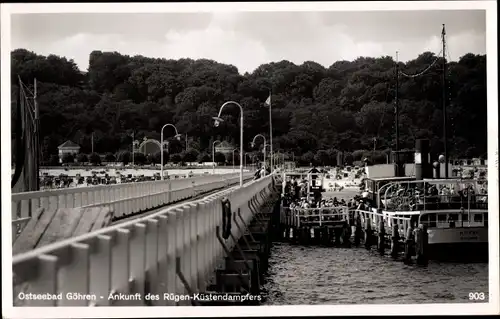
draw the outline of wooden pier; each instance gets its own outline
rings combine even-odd
[[[374,248],[382,255],[390,254],[395,260],[403,260],[406,264],[415,261],[420,265],[427,265],[427,259],[426,253],[428,240],[425,224],[414,230],[411,226],[413,219],[409,217],[398,216],[394,214],[383,213],[376,210],[366,210],[350,209],[346,206],[338,206],[336,207],[306,208],[297,208],[281,207],[279,228],[280,240],[303,245],[317,245],[348,248],[364,246],[368,251]]]

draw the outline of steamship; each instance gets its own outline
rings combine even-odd
[[[486,178],[474,178],[466,179],[461,176],[453,176],[449,178],[441,178],[447,166],[450,177],[454,171],[451,164],[446,165],[438,161],[431,163],[428,140],[417,140],[414,161],[399,161],[399,165],[395,164],[370,166],[366,168],[368,177],[365,181],[365,192],[363,196],[372,203],[373,207],[397,216],[410,217],[411,223],[414,227],[421,224],[427,226],[428,239],[427,256],[431,259],[435,260],[480,262],[488,260],[488,207],[487,182]]]
[[[446,107],[448,103],[448,99],[443,99],[443,146],[444,154],[436,158],[431,158],[430,145],[429,140],[422,139],[416,140],[415,150],[413,154],[399,151],[399,101],[398,97],[400,72],[398,62],[395,66],[396,93],[395,98],[395,125],[396,141],[392,170],[393,174],[380,174],[367,179],[365,186],[367,191],[363,194],[372,201],[376,209],[384,210],[395,215],[410,217],[411,224],[427,225],[428,240],[427,255],[430,259],[447,260],[481,261],[488,260],[488,197],[486,191],[487,180],[479,178],[463,179],[463,175],[448,178],[454,174],[447,153],[447,138]],[[443,52],[442,85],[443,96],[446,96],[446,82],[445,29],[443,24],[442,35]],[[372,168],[371,173],[377,173],[377,170]],[[387,167],[390,173],[392,167]],[[370,173],[369,167],[366,173]]]

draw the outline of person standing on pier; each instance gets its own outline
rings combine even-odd
[[[314,166],[307,172],[310,174],[317,174],[321,172]],[[315,179],[316,177],[316,175],[312,175],[312,178]]]
[[[360,200],[357,209],[358,210],[366,211],[366,205],[365,205],[363,200]]]
[[[293,181],[294,197],[295,200],[299,200],[300,196],[300,189],[297,178],[294,178]]]

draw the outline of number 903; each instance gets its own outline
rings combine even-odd
[[[469,300],[485,300],[485,294],[482,292],[470,292],[469,295]]]

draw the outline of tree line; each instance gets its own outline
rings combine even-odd
[[[361,57],[353,61],[337,61],[327,68],[311,60],[298,65],[285,60],[261,65],[251,73],[240,74],[235,66],[204,59],[165,59],[123,55],[117,52],[93,51],[89,57],[89,66],[86,72],[80,71],[73,60],[54,55],[42,56],[24,49],[18,49],[11,52],[12,116],[12,139],[14,135],[15,103],[19,88],[18,77],[29,87],[37,79],[37,100],[40,111],[40,143],[44,164],[53,161],[59,145],[68,139],[80,145],[82,154],[91,154],[93,136],[94,152],[125,162],[129,161],[133,135],[138,140],[149,138],[160,140],[160,128],[167,123],[175,124],[180,134],[188,135],[188,146],[172,137],[174,133],[167,127],[164,132],[170,151],[163,154],[171,161],[211,160],[213,140],[225,140],[236,146],[239,142],[239,108],[230,106],[226,107],[223,115],[225,122],[214,128],[212,117],[217,115],[221,105],[228,100],[239,102],[244,110],[244,147],[251,159],[262,158],[262,143],[253,149],[250,144],[255,134],[269,135],[269,112],[264,103],[271,91],[273,138],[273,151],[286,153],[285,158],[307,164],[313,162],[322,165],[335,165],[338,152],[343,152],[345,162],[359,161],[367,155],[373,162],[386,162],[389,151],[395,148],[395,61],[389,56],[377,58]],[[455,62],[447,62],[447,86],[448,152],[451,158],[485,157],[487,150],[486,56],[468,53]],[[442,128],[442,59],[429,51],[406,63],[399,62],[399,69],[406,74],[417,74],[437,60],[427,72],[417,78],[400,75],[398,97],[400,109],[400,149],[414,149],[415,139],[426,138],[431,141],[431,152],[439,153],[443,151]],[[145,154],[145,162],[157,162],[159,154]],[[232,161],[232,154],[225,160]]]

